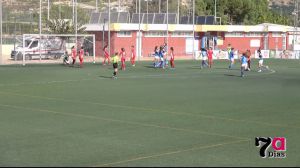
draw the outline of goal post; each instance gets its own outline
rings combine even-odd
[[[21,64],[25,65],[29,63],[63,63],[63,58],[67,52],[70,57],[71,53],[71,49],[74,45],[78,52],[82,46],[84,50],[84,62],[91,62],[96,63],[95,49],[96,45],[95,40],[95,35],[91,34],[76,34],[78,35],[70,34],[42,34],[41,36],[38,34],[23,34],[21,42],[17,46],[11,53],[10,63],[15,64]]]

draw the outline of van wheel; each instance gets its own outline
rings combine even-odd
[[[32,56],[30,55],[26,55],[25,59],[26,57],[28,60],[32,60]]]
[[[22,60],[23,59],[23,55],[20,53],[19,52],[16,56],[16,60]]]

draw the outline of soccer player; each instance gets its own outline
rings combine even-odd
[[[159,56],[160,60],[159,67],[163,68],[164,69],[165,68],[164,61],[164,55],[163,46],[161,46],[159,52]]]
[[[172,46],[170,49],[170,57],[171,55],[170,61],[171,69],[174,69],[175,68],[174,59],[174,49]]]
[[[84,51],[84,47],[81,47],[80,51],[79,49],[79,56],[80,64],[80,68],[84,67],[83,66],[83,59]]]
[[[207,54],[208,54],[208,62],[209,68],[211,68],[213,63],[213,51],[211,47],[210,47]]]
[[[115,52],[115,55],[113,55],[112,60],[114,70],[113,75],[112,79],[113,77],[113,79],[117,79],[118,65],[119,60],[118,53],[119,52]]]
[[[131,63],[134,68],[135,65],[135,61],[136,55],[135,50],[133,44],[131,47]]]
[[[248,50],[246,51],[246,55],[248,59],[247,61],[248,67],[246,71],[251,71],[250,67],[251,69],[251,52],[252,51]]]
[[[126,63],[125,65],[126,57],[126,53],[124,48],[121,48],[121,51],[119,55],[120,55],[121,59],[121,68],[122,70],[126,70]]]
[[[69,65],[70,64],[68,51],[66,50],[63,57],[63,64],[65,65]]]
[[[76,61],[77,54],[75,46],[72,46],[71,51],[72,58],[73,60],[72,65],[73,67]]]
[[[244,74],[245,71],[248,67],[248,61],[247,63],[248,60],[246,54],[247,53],[243,53],[242,57],[241,58],[241,77],[242,77],[246,76]]]
[[[154,53],[154,66],[155,68],[159,66],[160,59],[159,55],[159,51],[158,46],[155,46]]]
[[[229,70],[230,69],[232,69],[234,64],[234,60],[235,62],[234,57],[234,48],[231,48],[229,56],[230,62]]]
[[[104,54],[103,66],[104,65],[106,65],[106,60],[108,60],[108,64],[110,64],[110,56],[109,55],[108,46],[107,45],[103,48]]]
[[[162,52],[163,50],[163,64],[164,62],[163,68],[166,67],[168,67],[168,48],[167,43],[164,43],[163,48]]]
[[[204,48],[201,49],[202,58],[202,62],[200,67],[201,69],[208,66],[207,61],[207,50]]]
[[[259,68],[258,72],[262,72],[263,67],[264,68],[268,70],[270,68],[268,66],[264,66],[263,62],[264,63],[263,57],[261,52],[261,48],[259,48],[257,52],[258,52],[259,58],[258,68]]]
[[[231,44],[228,44],[227,48],[228,58],[230,61],[230,56],[231,48],[232,50]]]

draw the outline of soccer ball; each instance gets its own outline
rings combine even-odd
[[[269,69],[268,65],[267,67],[266,65],[266,69]]]

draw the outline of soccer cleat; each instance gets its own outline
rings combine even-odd
[[[262,72],[262,70],[257,71],[260,72]]]

